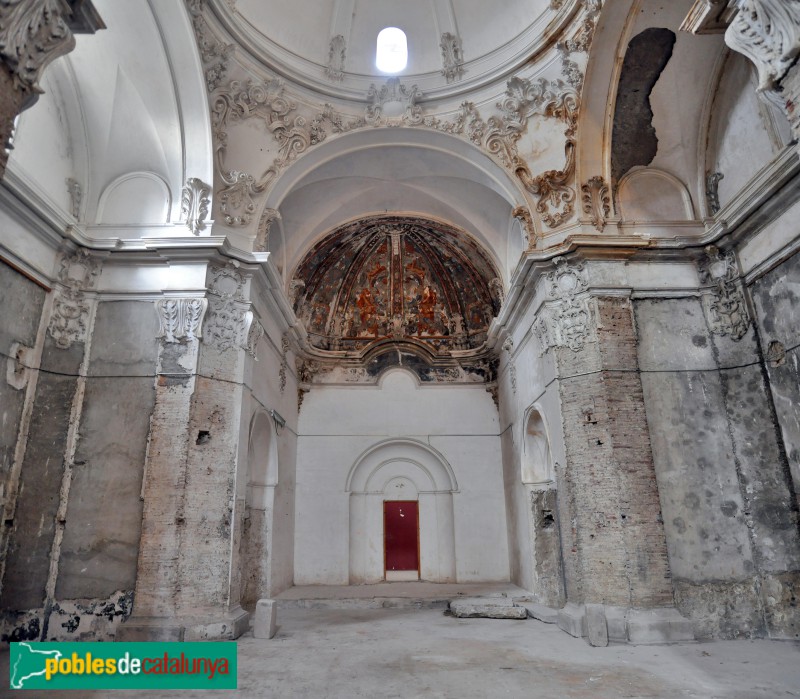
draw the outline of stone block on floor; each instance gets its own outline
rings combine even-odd
[[[585,609],[586,629],[589,644],[596,647],[608,647],[609,639],[608,629],[604,606],[599,604],[586,604]]]
[[[478,598],[453,600],[450,604],[450,610],[454,616],[461,618],[472,618],[476,617],[506,619],[526,619],[528,614],[526,607],[514,605],[512,599],[500,597],[492,598]]]
[[[547,624],[557,624],[559,610],[548,607],[544,605],[531,602],[522,602],[519,600],[515,599],[515,602],[526,608],[529,617],[530,617]]]
[[[257,602],[256,607],[253,630],[253,634],[255,638],[270,639],[274,637],[276,633],[277,627],[276,623],[277,619],[277,605],[275,599],[262,599]]]

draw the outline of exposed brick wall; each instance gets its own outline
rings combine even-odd
[[[636,607],[672,605],[673,600],[666,546],[636,353],[636,339],[631,303],[627,298],[597,298],[598,324],[597,342],[587,343],[578,353],[566,348],[556,349],[567,462],[561,471],[559,487],[565,491],[563,512],[561,517],[568,599],[573,602],[587,602]]]

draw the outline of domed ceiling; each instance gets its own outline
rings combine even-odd
[[[381,342],[395,347],[398,342],[434,355],[456,352],[466,355],[485,344],[489,324],[499,310],[502,285],[488,256],[465,234],[443,224],[412,217],[383,216],[365,219],[343,226],[314,246],[299,265],[294,277],[305,285],[295,301],[295,313],[304,321],[312,346],[324,350],[366,353]]]
[[[262,62],[293,81],[332,94],[346,92],[348,87],[362,90],[377,78],[386,76],[375,65],[377,35],[385,27],[398,27],[406,33],[408,47],[408,65],[396,75],[418,82],[427,92],[437,86],[466,87],[502,77],[530,60],[551,42],[577,6],[576,0],[504,0],[502,6],[481,0],[279,0],[212,0],[215,11],[241,46]]]

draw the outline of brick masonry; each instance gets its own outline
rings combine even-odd
[[[611,297],[596,299],[598,322],[597,341],[588,343],[577,352],[567,348],[556,348],[567,465],[557,474],[564,504],[560,511],[568,601],[579,603],[597,603],[630,607],[670,606],[673,602],[668,558],[637,359],[636,336],[630,299]]]

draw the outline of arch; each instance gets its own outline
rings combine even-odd
[[[456,582],[453,494],[457,489],[455,474],[447,461],[438,451],[419,441],[408,438],[383,440],[369,448],[358,457],[347,476],[346,491],[350,493],[349,523],[350,538],[349,563],[350,584],[377,582],[384,579],[383,502],[390,500],[414,500],[419,504],[420,579],[436,582]]]
[[[248,506],[264,510],[267,506],[267,489],[273,489],[278,484],[279,470],[278,464],[277,437],[272,419],[264,409],[259,408],[254,414],[250,423],[248,447],[248,463],[247,502]]]
[[[106,224],[146,224],[165,223],[169,221],[172,198],[168,184],[163,178],[153,172],[131,172],[116,178],[104,189],[98,204],[98,222]]]
[[[303,255],[327,233],[355,220],[388,212],[394,215],[407,214],[447,223],[466,231],[490,253],[493,262],[506,278],[507,240],[505,224],[514,208],[527,205],[521,184],[481,149],[461,138],[429,129],[403,129],[379,127],[358,130],[329,139],[307,151],[279,175],[263,203],[260,214],[269,208],[281,211],[285,234],[285,273],[296,267]],[[303,226],[293,225],[300,216]]]
[[[623,221],[651,222],[662,221],[682,221],[695,219],[694,208],[689,190],[681,180],[666,171],[651,167],[634,167],[619,182],[617,193],[617,209]]]
[[[554,480],[554,473],[550,445],[549,434],[543,414],[538,406],[533,405],[527,410],[523,418],[523,429],[521,469],[521,479],[524,484],[540,484],[549,483]]]
[[[392,438],[380,442],[368,448],[356,459],[347,476],[345,491],[352,493],[366,493],[371,476],[384,465],[400,460],[412,462],[430,476],[430,487],[424,490],[436,492],[458,492],[458,486],[454,471],[443,455],[432,447],[417,440],[409,438]]]

